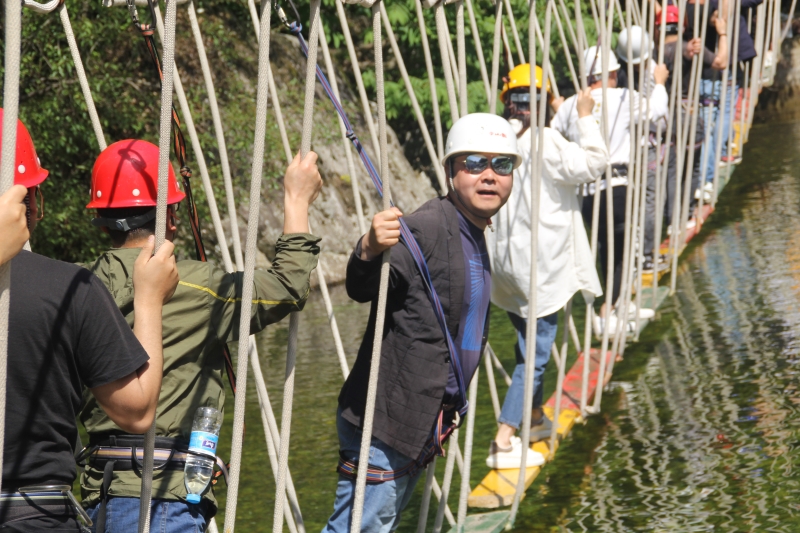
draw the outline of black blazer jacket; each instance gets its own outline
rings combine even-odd
[[[445,339],[426,291],[422,277],[409,250],[401,243],[391,249],[391,269],[383,336],[375,416],[372,435],[410,458],[417,458],[429,437],[442,404],[448,379],[450,361]],[[412,214],[404,218],[415,237],[425,257],[445,314],[448,328],[453,339],[457,337],[465,289],[465,270],[457,210],[447,198],[441,197],[427,202]],[[360,239],[347,267],[346,286],[349,297],[358,302],[371,302],[371,309],[367,327],[354,366],[339,395],[339,404],[345,419],[361,428],[365,408],[373,344],[380,275],[380,257],[368,262],[360,259]],[[488,314],[482,342],[485,347],[488,324]]]

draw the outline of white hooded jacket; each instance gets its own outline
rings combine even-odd
[[[549,315],[561,309],[577,291],[581,290],[588,302],[603,294],[581,215],[578,187],[593,181],[604,172],[609,158],[609,154],[597,122],[591,115],[577,120],[580,144],[568,141],[552,128],[544,128],[544,152],[540,196],[537,277],[538,290],[536,316],[541,317]],[[518,140],[518,149],[523,158],[523,164],[515,170],[512,191],[508,201],[493,219],[494,232],[487,232],[487,242],[492,268],[492,302],[502,309],[527,318],[530,281],[531,197],[531,132],[536,128],[530,128]]]

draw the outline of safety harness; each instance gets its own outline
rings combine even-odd
[[[13,491],[3,491],[0,495],[0,525],[5,527],[13,523],[35,518],[64,517],[73,517],[80,518],[79,525],[83,533],[88,533],[94,524],[86,512],[81,506],[72,493],[70,485],[36,485],[17,489]]]
[[[405,221],[401,217],[400,222],[401,240],[410,252],[422,277],[429,298],[441,329],[444,335],[449,354],[450,364],[455,376],[459,392],[458,405],[442,405],[430,437],[417,458],[402,468],[395,470],[385,470],[368,465],[367,481],[371,483],[381,483],[398,479],[404,476],[413,475],[423,469],[437,456],[445,456],[444,445],[453,431],[459,427],[468,410],[467,389],[459,354],[446,323],[446,318],[423,253]],[[379,195],[383,197],[383,184],[380,176],[357,136],[341,104],[334,94],[331,86],[318,64],[316,65],[316,76],[333,105],[346,129],[346,136],[351,141],[374,185]],[[273,5],[277,15],[289,32],[296,36],[304,55],[308,58],[308,46],[302,34],[302,25],[297,22],[290,22],[277,0]],[[358,463],[347,460],[340,455],[337,471],[345,477],[353,478],[357,475]]]

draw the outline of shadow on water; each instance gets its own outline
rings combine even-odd
[[[703,235],[685,254],[679,272],[678,293],[667,302],[639,342],[628,348],[624,361],[616,366],[610,392],[604,397],[604,412],[576,428],[531,488],[521,506],[515,531],[799,531],[800,523],[800,466],[794,452],[800,441],[799,382],[800,370],[800,178],[800,123],[753,127],[744,162],[736,171]],[[322,302],[315,296],[302,314],[291,444],[290,465],[308,531],[320,531],[332,507],[336,481],[337,444],[335,426],[336,399],[342,380]],[[242,531],[271,532],[274,488],[254,386],[249,380],[244,468],[236,523]],[[286,320],[258,336],[261,357],[274,411],[280,413],[287,327]],[[338,321],[350,364],[360,342],[369,307],[351,303],[340,286],[333,291]],[[482,461],[496,427],[485,378],[481,375],[472,477],[473,486],[487,473]],[[509,373],[514,367],[514,332],[503,313],[493,308],[491,342]],[[421,486],[404,516],[400,532],[416,531]],[[233,403],[229,394],[221,452],[229,453]],[[458,478],[449,501],[453,512],[457,510]],[[554,389],[554,367],[546,380],[546,395]],[[216,492],[224,507],[225,487]],[[507,388],[497,376],[501,397]]]

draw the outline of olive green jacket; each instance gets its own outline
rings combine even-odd
[[[241,293],[243,273],[228,273],[208,263],[189,260],[177,262],[180,281],[173,298],[163,307],[163,347],[164,365],[162,387],[157,410],[156,435],[189,440],[194,414],[199,406],[211,406],[222,410],[225,402],[223,345],[238,340]],[[277,242],[275,259],[270,270],[255,272],[251,317],[251,333],[255,333],[282,319],[290,312],[302,310],[310,290],[310,273],[317,266],[319,238],[309,234],[282,235]],[[106,285],[129,324],[133,327],[133,268],[140,249],[111,249],[100,256],[90,268]],[[90,436],[125,433],[109,419],[90,392],[86,391],[80,418]],[[184,500],[187,494],[182,470],[154,471],[152,496],[159,499]],[[114,473],[108,496],[140,497],[141,478],[135,471],[119,471]],[[81,477],[82,496],[85,507],[92,506],[99,501],[103,472],[87,466]],[[217,505],[210,489],[205,496],[211,504]]]

